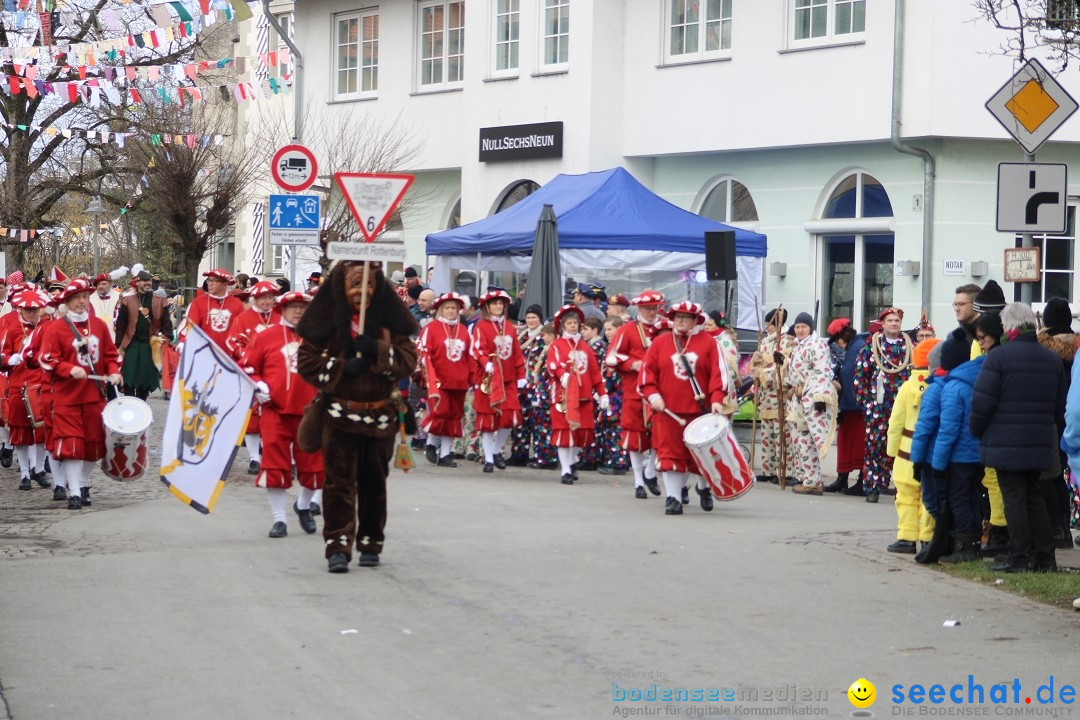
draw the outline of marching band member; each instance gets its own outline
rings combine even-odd
[[[428,461],[442,467],[458,467],[452,456],[453,440],[463,435],[461,419],[464,413],[465,397],[472,373],[472,360],[470,354],[470,335],[458,318],[465,305],[464,299],[458,293],[450,292],[442,295],[434,301],[435,321],[429,323],[421,330],[418,341],[420,364],[426,380],[428,410],[420,426],[427,432],[425,455]]]
[[[296,332],[296,327],[312,298],[301,292],[291,291],[278,298],[277,305],[281,312],[280,321],[266,328],[249,342],[241,362],[243,368],[257,385],[256,398],[263,406],[262,430],[265,452],[256,485],[267,489],[274,521],[269,534],[270,539],[287,536],[286,511],[286,492],[292,485],[294,459],[301,490],[293,508],[305,533],[313,534],[318,530],[309,508],[315,492],[324,485],[324,466],[322,452],[306,453],[296,445],[299,425],[305,409],[317,394],[315,388],[302,380],[298,374],[297,361],[300,339]]]
[[[122,374],[124,381],[125,394],[134,396],[145,401],[149,394],[160,386],[161,374],[153,359],[151,348],[151,340],[158,337],[157,343],[172,337],[172,321],[167,306],[167,298],[155,295],[151,289],[152,277],[149,272],[142,270],[135,275],[135,293],[123,295],[118,304],[115,325],[115,341],[119,351],[123,353]]]
[[[647,421],[644,403],[638,387],[639,375],[646,352],[650,346],[656,331],[655,325],[659,308],[664,304],[664,297],[661,293],[647,289],[632,300],[631,305],[637,308],[637,320],[626,323],[619,328],[610,344],[605,364],[620,371],[622,378],[623,404],[621,416],[622,448],[628,451],[635,479],[635,496],[640,499],[647,498],[645,487],[655,495],[660,495],[656,474],[655,453],[649,453],[652,447],[650,425]]]
[[[775,353],[779,352],[786,358],[794,348],[795,340],[784,332],[785,311],[774,309],[765,314],[765,334],[751,360],[751,364],[755,385],[754,400],[761,427],[761,474],[757,478],[758,482],[778,482],[780,470],[780,447],[782,428],[779,419],[780,395],[777,380]],[[777,318],[778,310],[781,317]]]
[[[262,281],[255,284],[249,294],[252,299],[252,306],[239,314],[231,326],[227,346],[234,358],[239,359],[250,342],[262,332],[273,325],[277,324],[280,318],[280,307],[275,307],[275,299],[279,291],[277,284],[267,281]],[[253,406],[245,436],[245,446],[249,454],[249,464],[248,473],[253,476],[259,474],[261,459],[261,449],[260,426],[261,404],[256,401]]]
[[[43,383],[41,395],[43,409],[45,461],[52,473],[54,489],[53,501],[67,501],[67,489],[64,464],[52,457],[50,461],[52,442],[54,430],[53,407],[53,379],[50,374],[43,371],[39,373]],[[63,318],[66,313],[66,306],[61,307],[62,290],[51,290],[42,297],[47,301],[32,335],[28,349],[24,353],[24,361],[31,367],[41,370],[40,360],[44,331],[51,322]],[[89,492],[87,488],[86,504],[90,503]]]
[[[179,336],[179,346],[183,343],[186,337],[188,323],[198,326],[222,349],[229,351],[228,342],[231,332],[232,325],[244,310],[242,301],[228,293],[228,286],[234,282],[232,275],[221,269],[214,269],[202,274],[207,278],[207,292],[196,297],[189,305],[186,316],[187,322],[183,324]]]
[[[581,336],[581,329],[584,319],[584,312],[577,305],[565,305],[555,313],[554,323],[560,330],[560,337],[554,341],[547,355],[547,372],[553,378],[552,417],[553,443],[557,449],[562,472],[561,483],[572,484],[577,478],[573,467],[580,449],[589,446],[594,440],[594,422],[593,393],[599,397],[599,406],[606,410],[610,404],[595,356]]]
[[[17,280],[11,280],[0,275],[0,317],[7,315],[14,310],[9,297],[9,286],[23,282],[23,275],[21,271],[15,271],[9,275],[9,278],[17,274]]]
[[[501,451],[511,429],[522,422],[517,389],[525,386],[525,368],[524,359],[513,328],[506,318],[506,311],[511,299],[504,289],[491,290],[479,298],[478,303],[482,317],[473,327],[471,335],[471,355],[477,364],[474,397],[474,408],[476,413],[475,428],[480,433],[485,459],[483,472],[492,473],[494,467],[505,470],[506,464]]]
[[[3,408],[10,430],[10,443],[14,448],[22,476],[19,489],[29,491],[33,481],[43,488],[52,485],[44,472],[45,451],[43,427],[37,423],[44,422],[44,409],[40,402],[43,377],[39,368],[26,360],[32,337],[40,319],[40,311],[49,300],[32,285],[28,284],[10,300],[18,312],[11,314],[21,322],[4,334],[0,352],[3,359],[0,365],[8,374],[8,386]]]
[[[797,494],[822,495],[824,491],[820,468],[820,459],[828,452],[835,434],[837,400],[832,380],[833,376],[830,352],[825,341],[815,333],[813,317],[804,312],[796,316],[793,328],[796,338],[796,345],[787,361],[781,353],[777,360],[786,366],[783,377],[786,393],[785,414],[792,466],[791,477],[802,481],[792,489]]]
[[[652,442],[658,457],[657,468],[662,472],[667,495],[665,515],[683,515],[683,491],[693,475],[697,477],[696,487],[702,509],[707,512],[712,510],[714,504],[711,491],[683,440],[683,427],[690,421],[710,411],[717,414],[722,413],[724,398],[729,390],[724,387],[718,344],[706,334],[693,332],[696,325],[704,324],[705,316],[700,305],[690,302],[682,302],[668,309],[667,315],[673,324],[673,331],[656,338],[645,355],[639,381],[642,396],[647,399],[652,409]]]
[[[99,380],[90,380],[87,376],[105,374],[108,384],[121,385],[117,349],[105,323],[99,318],[89,316],[89,297],[92,287],[89,280],[77,278],[66,287],[62,297],[68,308],[67,316],[62,320],[50,323],[45,329],[39,361],[41,368],[52,375],[54,384],[53,410],[54,430],[52,453],[58,462],[65,463],[64,475],[68,485],[68,509],[80,509],[84,499],[89,500],[89,478],[94,466],[105,454],[102,413],[106,402],[106,392]]]

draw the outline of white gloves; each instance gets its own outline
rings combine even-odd
[[[259,381],[256,385],[256,398],[259,403],[262,404],[269,402],[270,398],[269,389],[268,385],[263,381]]]
[[[23,356],[19,353],[14,353],[8,357],[8,366],[15,367],[19,365],[23,362]]]
[[[494,369],[493,363],[489,361],[490,362],[487,362],[484,368],[484,372],[488,374],[489,374],[493,373],[493,369]]]
[[[564,389],[568,388],[570,375],[566,372],[561,379],[561,384]]]
[[[527,381],[525,378],[522,378],[517,381],[517,387],[520,389],[526,387]]]
[[[599,406],[601,410],[608,410],[610,406],[610,400],[608,395],[604,395],[599,398]]]

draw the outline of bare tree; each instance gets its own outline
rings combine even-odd
[[[974,0],[974,5],[981,17],[1006,34],[997,51],[1003,54],[1015,57],[1021,61],[1027,60],[1030,54],[1036,52],[1061,71],[1067,68],[1070,63],[1080,58],[1080,0]]]

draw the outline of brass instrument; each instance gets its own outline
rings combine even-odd
[[[487,373],[480,383],[480,391],[487,395],[491,394],[492,381],[493,373]],[[489,356],[489,361],[493,362],[499,362],[496,358],[496,352],[492,352]]]

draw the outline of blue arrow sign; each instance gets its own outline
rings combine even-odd
[[[269,228],[286,230],[319,230],[320,224],[321,196],[317,195],[270,195],[269,212]]]

